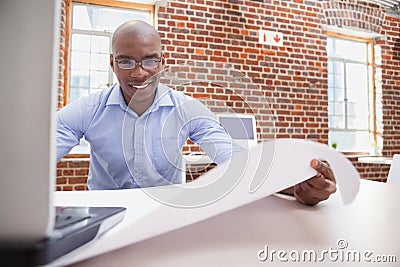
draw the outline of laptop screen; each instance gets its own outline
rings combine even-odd
[[[52,193],[55,189],[55,117],[57,93],[58,75],[59,25],[61,5],[59,1],[49,0],[39,1],[17,1],[10,0],[2,2],[0,10],[0,54],[4,63],[1,67],[0,76],[1,83],[0,94],[0,125],[1,149],[4,156],[0,162],[1,177],[0,182],[0,240],[40,240],[53,230],[54,213],[54,209],[51,204]]]
[[[233,139],[254,139],[253,123],[253,119],[249,117],[244,118],[242,117],[228,117],[220,116],[219,121],[224,127],[228,132]]]
[[[226,114],[218,114],[218,120],[221,124],[226,130],[229,134],[233,140],[243,147],[251,147],[257,144],[256,121],[254,115],[250,114],[239,114],[230,113]]]

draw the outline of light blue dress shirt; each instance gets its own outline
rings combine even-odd
[[[57,112],[57,162],[78,144],[83,135],[90,144],[90,165],[87,185],[89,189],[94,190],[133,188],[166,185],[172,183],[179,183],[182,179],[182,146],[188,138],[199,145],[217,164],[229,159],[234,154],[240,152],[244,149],[234,143],[221,125],[217,122],[214,114],[199,101],[180,92],[173,90],[162,84],[158,86],[155,99],[152,106],[140,117],[126,105],[118,83],[107,89],[76,100]]]

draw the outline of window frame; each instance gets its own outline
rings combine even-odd
[[[70,38],[71,36],[72,9],[74,3],[89,5],[103,6],[113,8],[117,8],[132,9],[144,11],[150,11],[150,19],[154,27],[155,23],[155,14],[156,6],[153,4],[143,4],[130,2],[126,2],[110,0],[66,0],[65,27],[65,46],[63,49],[64,54],[62,58],[64,61],[63,80],[64,84],[63,89],[63,106],[68,105],[69,101],[70,87],[69,83],[70,77],[70,54],[71,42]],[[67,158],[89,158],[91,154],[87,153],[70,153],[64,157]]]
[[[69,102],[70,88],[69,84],[70,74],[70,53],[71,39],[70,41],[71,33],[72,11],[73,3],[78,3],[87,5],[106,6],[104,7],[119,8],[132,9],[146,11],[150,11],[152,24],[155,25],[155,5],[148,4],[150,5],[128,2],[117,1],[111,0],[67,0],[66,11],[65,37],[64,60],[64,69],[63,73],[64,75],[63,102],[63,106],[67,106]]]
[[[373,135],[373,141],[375,145],[377,142],[377,135],[379,134],[377,130],[377,114],[376,93],[375,78],[376,74],[375,53],[375,40],[372,38],[368,38],[358,37],[347,35],[340,33],[327,31],[326,36],[333,38],[338,38],[351,41],[367,43],[367,50],[370,46],[370,53],[366,56],[371,58],[370,61],[367,57],[367,73],[371,69],[370,77],[368,77],[368,83],[369,89],[368,95],[371,96],[369,99],[372,103],[368,103],[370,108],[368,112],[369,120],[369,127],[368,132]],[[356,152],[360,152],[358,151],[353,151],[350,153]],[[327,55],[327,59],[329,62],[329,58]],[[328,131],[332,130],[328,127]]]

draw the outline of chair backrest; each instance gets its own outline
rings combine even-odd
[[[395,154],[393,157],[393,158],[390,169],[388,175],[387,179],[387,183],[400,185],[400,154]]]

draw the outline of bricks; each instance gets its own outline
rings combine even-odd
[[[380,164],[375,164],[359,163],[358,161],[358,157],[356,156],[350,156],[348,157],[360,174],[361,177],[365,179],[383,182],[385,182],[389,171],[390,165]]]
[[[89,169],[89,159],[63,159],[57,163],[56,188],[57,191],[85,190],[88,190],[86,185],[87,181],[87,177]]]
[[[157,23],[166,57],[166,65],[171,66],[188,60],[210,62],[219,62],[236,70],[252,80],[255,88],[235,88],[234,95],[228,93],[231,86],[225,78],[227,75],[221,66],[208,74],[208,67],[192,70],[187,77],[191,79],[197,77],[193,72],[201,74],[211,83],[203,86],[188,86],[182,90],[193,97],[204,99],[213,111],[226,111],[228,106],[242,112],[254,112],[260,119],[257,130],[261,139],[270,137],[270,132],[276,132],[278,138],[306,138],[324,143],[328,143],[328,118],[326,32],[324,25],[358,28],[383,35],[387,39],[377,40],[376,44],[380,46],[380,61],[376,71],[376,79],[380,81],[376,86],[377,96],[376,105],[382,105],[383,118],[378,122],[378,133],[383,139],[383,156],[389,156],[400,152],[400,72],[400,18],[389,15],[378,5],[363,1],[325,0],[318,1],[296,0],[255,1],[251,0],[220,0],[216,1],[194,0],[171,0],[157,11]],[[68,160],[57,164],[57,190],[84,190],[84,178],[88,172],[88,162]],[[277,30],[284,33],[284,46],[280,47],[258,44],[258,29],[269,30]],[[365,179],[384,180],[388,170],[383,166],[373,166],[352,161]],[[259,100],[257,92],[269,97],[277,117],[275,129],[271,129],[271,116],[265,116],[265,106],[255,104]],[[66,51],[60,51],[60,65],[58,107],[64,106],[64,93],[63,88],[68,81],[64,81],[64,75]],[[63,0],[61,39],[60,49],[66,48],[66,19],[69,0]],[[184,151],[197,151],[198,147],[188,142]]]

